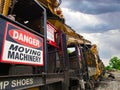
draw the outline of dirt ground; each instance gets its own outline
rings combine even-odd
[[[116,72],[111,72],[115,77],[115,79],[108,78],[104,80],[100,81],[99,86],[94,90],[120,90],[120,72],[118,72],[114,71]]]

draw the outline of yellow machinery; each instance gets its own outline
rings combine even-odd
[[[0,0],[0,13],[1,13],[6,16],[7,16],[10,4],[10,0]]]
[[[71,44],[69,43],[75,43],[84,44],[88,45],[87,44],[91,45],[91,42],[83,38],[84,37],[78,34],[70,27],[65,24],[59,20],[52,18],[53,19],[49,18],[48,17],[48,21],[52,23],[58,30],[62,30],[67,36],[67,45]],[[91,65],[94,61],[94,65],[95,69],[93,70],[94,74],[94,76],[93,74],[95,80],[97,80],[101,73],[103,69],[99,68],[105,65],[102,65],[99,63],[98,56],[97,46],[96,45],[92,45],[90,51],[92,54],[93,55],[87,55],[88,59],[87,57],[88,61],[88,66],[92,66]],[[63,17],[62,10],[57,6],[59,6],[59,2],[58,4],[57,0],[37,0],[46,7],[49,8],[52,13],[58,16],[59,16],[59,17],[64,19]],[[92,59],[94,60],[91,60]]]
[[[60,8],[59,7],[60,3],[61,5],[61,0],[59,0],[59,2],[56,0],[37,0],[37,1],[47,8],[54,14],[58,16],[63,17],[62,14],[62,12]]]
[[[98,63],[99,59],[98,61],[98,55],[97,46],[94,44],[93,46],[92,44],[91,51],[94,57],[95,61],[96,70],[96,74],[94,75],[94,79],[97,80],[98,76],[99,78],[100,72],[98,64],[100,63]]]
[[[61,0],[60,1],[59,3],[57,0],[36,0],[45,7],[49,9],[52,13],[56,15],[60,15],[61,13],[61,9],[57,7],[60,5],[61,1]],[[0,13],[1,13],[6,16],[7,16],[8,12],[11,2],[15,1],[13,0],[0,0]]]
[[[50,10],[54,15],[55,13],[55,8],[57,8],[59,4],[58,3],[56,0],[38,0],[38,2],[42,4],[44,6],[50,9]]]
[[[61,2],[61,0],[59,0],[59,2],[56,0],[37,0],[40,4],[44,6],[45,8],[51,12],[53,16],[52,18],[48,16],[47,20],[52,24],[53,24],[58,31],[62,31],[65,35],[66,33],[67,38],[66,47],[70,45],[71,43],[75,45],[82,46],[83,50],[84,49],[87,47],[83,48],[83,46],[90,46],[90,48],[89,49],[85,51],[86,57],[85,57],[87,61],[85,62],[89,65],[87,66],[85,67],[89,69],[89,66],[95,67],[94,68],[94,70],[90,69],[90,73],[91,72],[94,72],[92,76],[94,77],[94,80],[97,80],[100,75],[104,69],[104,65],[103,65],[102,61],[99,60],[98,55],[97,46],[95,45],[91,45],[91,42],[88,40],[87,40],[82,36],[76,33],[72,28],[65,24],[65,20],[63,15],[62,12],[62,11],[59,6]],[[8,16],[9,8],[10,8],[12,3],[13,3],[13,0],[0,0],[0,14],[5,15],[3,16]],[[80,49],[81,49],[79,46],[78,55],[79,56],[78,59],[80,56]],[[38,88],[34,88],[32,89],[32,88],[28,90],[38,90]],[[33,21],[31,22],[34,24],[36,24]],[[92,65],[94,61],[94,65],[92,66]],[[89,73],[87,72],[89,72],[89,70],[85,72]],[[81,81],[81,77],[79,77],[80,79]],[[37,21],[36,19],[35,22]],[[84,58],[83,60],[85,60]],[[79,61],[81,61],[80,59]],[[81,68],[81,65],[80,66]],[[79,82],[79,79],[78,80]]]

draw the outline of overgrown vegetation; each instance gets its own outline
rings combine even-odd
[[[112,69],[120,70],[120,59],[118,57],[114,57],[110,59],[109,64],[110,65],[106,66],[106,70],[114,70]]]

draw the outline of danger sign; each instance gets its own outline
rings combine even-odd
[[[38,65],[43,65],[43,38],[40,37],[34,34],[19,27],[8,22],[6,22],[6,27],[5,29],[4,40],[2,54],[2,58],[1,62],[11,63],[20,64]]]

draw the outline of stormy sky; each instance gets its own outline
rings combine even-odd
[[[100,57],[103,61],[105,65],[108,65],[108,63],[111,58],[111,57],[116,56],[120,58],[120,36],[119,38],[120,34],[120,0],[62,0],[62,2],[61,7],[67,24],[73,28],[76,32],[82,35],[87,39],[91,41],[92,41],[93,44],[97,44],[99,52]]]

